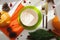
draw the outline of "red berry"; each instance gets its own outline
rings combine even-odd
[[[18,35],[14,32],[10,32],[9,35],[10,38],[16,38],[17,36]]]
[[[26,0],[24,0],[24,3],[26,3]]]
[[[55,8],[55,6],[51,6],[54,8]]]
[[[12,3],[10,3],[10,7],[12,7]]]
[[[13,30],[9,27],[8,26],[7,30],[9,33]]]

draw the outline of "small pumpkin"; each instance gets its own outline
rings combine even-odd
[[[57,16],[54,16],[56,17],[52,20],[52,24],[55,29],[55,30],[60,31],[60,22]]]
[[[4,27],[8,25],[9,25],[10,20],[10,16],[9,16],[8,12],[3,11],[1,12],[0,13],[0,27]]]

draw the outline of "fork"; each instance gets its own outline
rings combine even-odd
[[[45,26],[46,30],[48,25],[47,24],[48,18],[47,13],[48,15],[48,3],[46,2],[45,6],[46,18],[46,28]]]
[[[46,28],[47,30],[47,24],[48,18],[47,13],[48,15],[48,5],[47,1],[43,7],[42,5],[42,13],[46,13],[45,14],[45,15],[43,14],[43,28]],[[46,15],[46,23],[46,27],[44,27],[44,22],[45,24],[44,20],[44,16]]]
[[[44,19],[45,8],[46,7],[42,6],[42,10],[43,16],[42,14],[43,20],[42,26],[44,29],[44,22],[45,24]]]

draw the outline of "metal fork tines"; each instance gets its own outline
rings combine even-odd
[[[42,12],[43,16],[42,14],[43,19],[42,26],[44,29],[44,25],[45,21],[44,20],[45,8],[46,7],[42,6]]]
[[[48,3],[46,2],[45,6],[46,18],[46,30],[48,25],[47,24],[48,18],[47,13],[48,15]]]
[[[46,28],[47,29],[47,21],[48,21],[48,16],[47,15],[48,14],[48,3],[46,2],[45,5],[42,7],[42,13],[45,13],[43,14],[43,28]],[[46,24],[46,26],[44,27],[44,16],[46,17],[46,23],[45,24]],[[44,15],[45,14],[45,15]]]

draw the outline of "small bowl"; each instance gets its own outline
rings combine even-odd
[[[18,20],[20,24],[22,24],[24,28],[30,30],[36,29],[40,24],[42,19],[42,16],[40,10],[38,10],[36,7],[33,6],[27,6],[25,7],[19,12]],[[34,15],[37,14],[37,18],[38,18],[37,22],[35,22],[33,25],[32,24],[31,25],[27,25],[22,22],[22,20],[21,20],[21,16],[24,11],[28,9],[32,9],[30,11],[33,10],[35,12],[35,14],[33,13],[32,14],[34,14]],[[36,17],[35,17],[36,18]],[[36,19],[35,19],[36,20]],[[27,22],[28,22],[28,21]],[[32,22],[33,22],[33,21]]]

